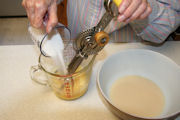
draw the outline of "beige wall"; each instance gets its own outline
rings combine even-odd
[[[21,1],[23,0],[0,0],[0,16],[19,16],[26,15],[26,13],[24,9],[21,5]]]

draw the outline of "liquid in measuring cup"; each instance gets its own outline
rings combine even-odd
[[[81,73],[77,73],[77,75],[70,76],[64,77],[49,76],[49,80],[52,82],[50,84],[57,97],[67,100],[75,99],[80,97],[81,96],[87,91],[90,77],[91,73],[91,71],[82,71]],[[79,70],[78,68],[77,71]],[[80,66],[79,68],[81,68]]]

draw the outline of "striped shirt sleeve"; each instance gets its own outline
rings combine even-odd
[[[136,32],[137,36],[141,37],[144,40],[157,43],[162,43],[180,24],[180,1],[178,0],[149,0],[150,5],[151,3],[152,8],[152,12],[150,16],[145,20],[131,22],[130,24],[134,31]]]
[[[153,9],[151,14],[147,19],[139,21],[134,21],[129,24],[131,25],[128,25],[121,23],[114,19],[112,20],[105,30],[108,33],[113,35],[114,41],[118,42],[128,42],[137,38],[140,40],[144,40],[159,43],[163,42],[169,35],[171,33],[180,25],[180,1],[178,0],[148,0]],[[68,0],[67,10],[68,22],[68,26],[71,30],[71,31],[72,38],[75,38],[79,33],[83,31],[91,28],[97,25],[97,24],[101,18],[105,11],[104,6],[104,0]],[[124,30],[121,30],[127,27],[125,26],[127,26],[131,27],[136,34],[134,35],[131,31],[130,33],[128,28]],[[124,37],[124,36],[128,36],[129,37]]]

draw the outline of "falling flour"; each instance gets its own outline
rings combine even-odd
[[[63,41],[60,34],[55,30],[54,30],[46,37],[45,37],[42,50],[44,51],[46,55],[50,56],[58,67],[58,70],[64,75],[66,75],[68,73],[67,70],[64,59],[63,55],[64,45]],[[44,37],[46,33],[45,30],[37,29],[33,27],[30,26],[28,29],[31,35],[34,42],[40,46],[40,43],[43,38]]]

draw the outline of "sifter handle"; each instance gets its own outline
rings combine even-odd
[[[122,0],[113,0],[114,3],[119,7],[122,2]]]
[[[68,72],[69,74],[73,74],[77,69],[82,62],[84,58],[82,56],[78,55],[76,55],[73,59],[71,63],[69,64],[68,68]]]

